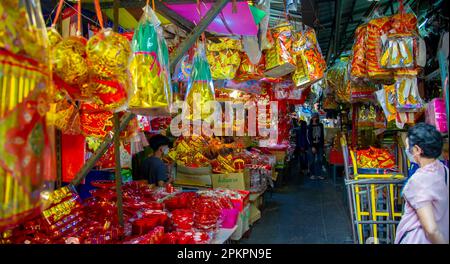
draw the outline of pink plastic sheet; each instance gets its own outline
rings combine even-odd
[[[236,14],[232,12],[232,4],[230,1],[216,17],[207,28],[207,31],[220,34],[226,34],[231,35],[231,34],[252,36],[256,36],[258,31],[256,24],[254,22],[253,17],[247,2],[236,2],[237,10]],[[198,11],[196,3],[189,3],[187,4],[166,4],[169,8],[177,13],[181,16],[196,24],[203,18],[211,7],[213,3],[200,3],[200,15]]]

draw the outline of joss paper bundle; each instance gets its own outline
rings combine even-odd
[[[206,56],[205,51],[205,47],[203,43],[199,43],[193,61],[193,65],[192,72],[190,77],[185,100],[188,104],[190,108],[190,114],[189,118],[194,118],[201,117],[202,119],[206,118],[210,115],[212,111],[208,112],[203,111],[203,108],[207,102],[215,100],[215,95],[213,83],[210,68]]]
[[[274,41],[273,45],[270,49],[266,51],[266,70],[265,75],[269,77],[277,78],[289,74],[295,70],[295,62],[293,57],[291,53],[294,40],[291,27],[289,24],[285,23],[279,25],[272,29],[272,33]]]
[[[169,67],[168,58],[168,51],[159,21],[152,9],[147,5],[144,9],[144,13],[136,29],[133,37],[132,46],[133,56],[130,67],[132,78],[134,94],[129,103],[129,107],[136,110],[140,109],[167,108],[170,106],[172,93],[171,92]]]
[[[219,38],[217,43],[210,40],[207,41],[207,52],[206,54],[208,62],[210,66],[212,78],[215,79],[234,79],[235,76],[241,61],[240,51],[242,51],[242,44],[239,39],[225,38]]]
[[[302,32],[297,34],[298,41],[294,45],[294,50],[296,65],[296,69],[293,74],[292,78],[297,87],[299,86],[313,83],[323,78],[326,67],[326,63],[321,52],[316,36],[314,29],[309,28]]]

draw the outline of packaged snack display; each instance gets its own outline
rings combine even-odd
[[[389,17],[379,17],[381,18],[376,18],[369,21],[367,27],[367,39],[366,44],[367,48],[366,55],[367,68],[368,76],[373,79],[391,79],[393,76],[393,72],[390,71],[381,67],[379,60],[381,56],[382,49],[382,45],[381,36],[387,33],[390,27],[390,21]]]
[[[367,70],[366,59],[367,45],[366,47],[367,39],[367,30],[368,24],[359,25],[354,34],[355,40],[352,50],[353,52],[351,66],[351,71],[350,73],[352,77],[363,78],[367,77]]]
[[[394,156],[386,149],[380,149],[373,147],[368,148],[370,149],[364,150],[357,150],[357,162],[359,168],[379,168],[390,169],[394,168],[396,164]]]
[[[349,59],[348,57],[341,57],[340,59],[335,61],[334,65],[327,70],[327,78],[326,76],[327,83],[331,91],[335,93],[337,101],[342,102],[350,102],[350,82],[347,77],[347,71],[348,67]]]
[[[269,77],[277,78],[288,74],[294,71],[296,65],[291,53],[294,39],[292,34],[292,30],[290,25],[286,23],[278,25],[272,29],[272,32],[274,40],[274,45],[268,50],[267,50],[265,55],[266,59],[266,70],[265,75]]]
[[[242,50],[242,44],[239,39],[225,38],[219,38],[218,43],[208,40],[206,45],[207,49],[206,57],[210,66],[211,74],[213,79],[234,79],[239,66],[241,62],[241,58],[240,53]]]
[[[209,112],[201,111],[206,103],[214,100],[215,93],[210,69],[205,53],[205,46],[203,43],[199,43],[193,61],[193,66],[192,73],[189,80],[189,83],[185,100],[190,107],[191,112],[190,118],[193,119],[195,118],[195,112],[199,113],[202,119],[206,118],[211,114],[212,110]]]
[[[257,64],[253,64],[250,59],[246,53],[241,53],[241,62],[239,66],[238,71],[236,74],[235,80],[237,81],[258,80],[264,77],[265,63],[265,57],[261,56],[260,60]]]
[[[144,7],[144,13],[135,31],[132,42],[133,57],[130,64],[134,94],[130,100],[129,104],[129,108],[136,110],[156,108],[167,108],[171,105],[172,95],[168,64],[168,53],[167,46],[161,32],[160,23],[158,19],[151,8],[148,5]]]
[[[304,31],[296,33],[296,37],[297,39],[293,46],[293,54],[295,54],[296,69],[292,76],[293,81],[296,86],[300,86],[313,83],[323,78],[325,71],[326,67],[326,63],[322,55],[316,36],[314,29],[309,28]]]

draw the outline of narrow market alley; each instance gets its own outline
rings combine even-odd
[[[347,204],[345,187],[342,178],[338,176],[336,186],[333,185],[332,179],[328,178],[322,181],[316,180],[311,180],[307,177],[302,175],[298,172],[298,167],[295,162],[291,162],[292,164],[284,185],[275,189],[271,198],[270,193],[266,193],[264,206],[261,219],[255,223],[251,231],[249,238],[241,241],[242,244],[268,244],[295,243],[316,244],[321,243],[335,244],[352,243],[352,237],[349,214]]]

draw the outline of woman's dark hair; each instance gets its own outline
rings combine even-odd
[[[310,120],[310,125],[313,125],[313,119],[316,118],[318,119],[318,124],[320,121],[319,122],[320,118],[320,115],[317,113],[313,113]]]
[[[156,136],[152,136],[149,141],[149,144],[153,151],[157,151],[161,146],[168,145],[170,144],[170,140],[165,136],[161,135],[154,135]]]
[[[416,145],[420,147],[423,151],[422,156],[426,158],[432,158],[437,159],[442,153],[443,144],[443,140],[442,136],[438,130],[434,126],[424,123],[420,123],[409,129],[408,134],[408,139],[410,148]]]

